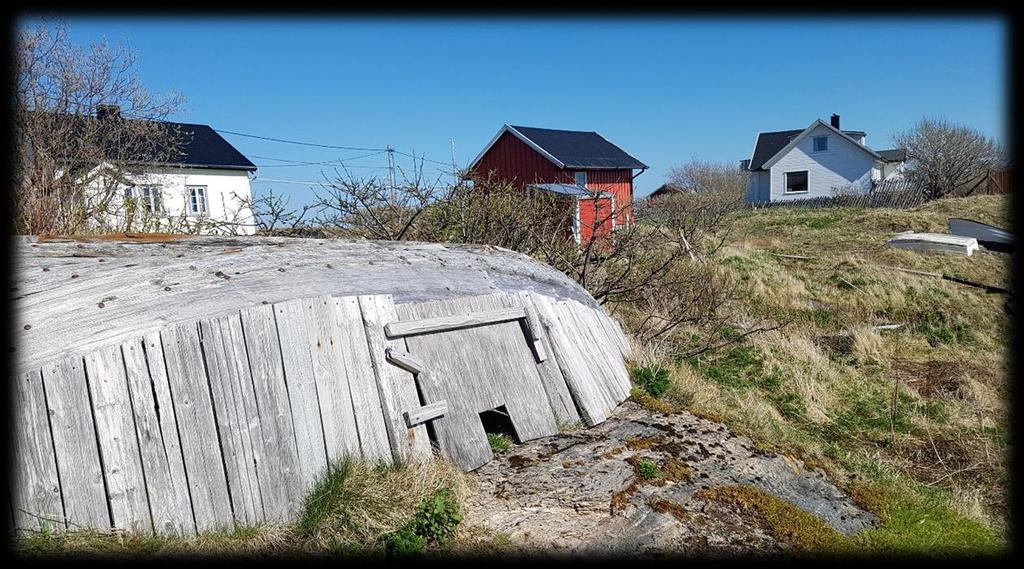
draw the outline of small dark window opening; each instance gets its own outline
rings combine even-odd
[[[508,436],[512,441],[520,442],[517,436],[513,425],[507,411],[506,407],[504,405],[482,412],[479,415],[484,428],[485,432],[489,434],[498,434]]]
[[[785,193],[806,193],[808,190],[808,171],[799,171],[795,172],[785,172]]]

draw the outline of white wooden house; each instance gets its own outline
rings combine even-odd
[[[901,176],[906,155],[905,148],[876,151],[867,146],[865,131],[840,130],[840,116],[833,114],[829,123],[817,119],[804,129],[759,133],[750,159],[741,161],[741,168],[751,173],[747,189],[747,201],[758,203],[825,197],[846,193],[867,193],[872,188],[872,182]]]
[[[255,218],[250,206],[251,198],[250,177],[258,168],[207,124],[167,123],[178,139],[177,156],[171,161],[159,163],[133,162],[129,172],[109,162],[104,162],[79,175],[87,188],[87,199],[108,199],[105,229],[140,231],[185,231],[206,234],[250,235],[256,232]]]

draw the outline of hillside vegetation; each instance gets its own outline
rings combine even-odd
[[[682,409],[729,424],[732,429],[754,438],[765,450],[798,456],[809,467],[822,467],[864,507],[879,515],[884,524],[855,536],[858,545],[875,552],[928,553],[996,552],[1006,544],[1009,350],[1010,332],[1004,296],[939,278],[903,272],[892,267],[950,275],[1009,289],[1009,255],[980,250],[970,257],[893,249],[884,242],[896,232],[909,230],[948,233],[947,218],[964,217],[1008,227],[1009,196],[978,196],[934,201],[914,210],[868,209],[782,209],[743,211],[724,225],[725,246],[710,260],[737,283],[741,296],[726,332],[738,337],[755,322],[771,321],[785,323],[779,329],[748,336],[725,348],[669,362],[653,346],[635,357],[639,370],[663,365],[670,370],[670,384],[659,399],[643,394],[638,399],[661,410]]]

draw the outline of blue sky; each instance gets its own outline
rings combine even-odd
[[[757,132],[802,128],[837,111],[845,129],[866,130],[870,147],[888,149],[891,134],[929,115],[965,123],[1005,142],[1006,24],[997,18],[858,18],[738,20],[676,17],[616,19],[361,19],[326,16],[313,19],[67,18],[73,40],[82,44],[103,38],[135,48],[143,81],[155,93],[175,89],[187,97],[186,111],[173,119],[263,136],[342,146],[375,148],[387,146],[449,164],[453,138],[459,167],[471,161],[504,123],[553,128],[597,131],[652,167],[636,179],[637,196],[648,194],[663,182],[668,168],[694,157],[718,161],[748,158]],[[360,156],[368,152],[311,148],[224,135],[261,168],[256,179],[320,180],[322,166],[279,166]],[[312,196],[308,186],[257,181],[253,188],[289,194],[295,206]],[[387,157],[382,154],[349,161],[352,173],[384,176]],[[427,176],[438,177],[447,166],[427,163]],[[411,159],[397,154],[397,163],[408,170]]]

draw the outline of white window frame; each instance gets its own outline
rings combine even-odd
[[[588,182],[588,176],[586,171],[577,171],[574,173],[574,177],[576,185],[580,187],[586,187]],[[580,178],[582,174],[582,183],[580,183]]]
[[[186,188],[186,207],[189,215],[195,217],[209,215],[209,202],[208,187],[204,185],[188,185]],[[195,192],[195,208],[193,205],[193,195]],[[201,201],[202,207],[198,207]]]
[[[822,136],[816,136],[812,137],[812,153],[821,153],[829,151],[829,138],[826,134]],[[823,139],[824,143],[824,148],[819,150],[818,145],[818,141]]]
[[[159,185],[149,184],[147,185],[132,186],[125,188],[125,198],[132,200],[145,211],[152,213],[163,213],[164,210],[161,187]]]
[[[784,172],[783,177],[783,195],[795,195],[806,194],[809,192],[810,184],[809,170],[797,170],[799,171]],[[805,175],[807,189],[802,191],[789,191],[788,176],[791,174],[799,174],[802,173]]]

